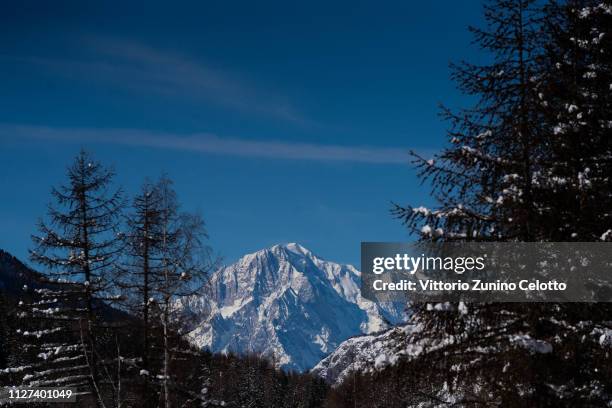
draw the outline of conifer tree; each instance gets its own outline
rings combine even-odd
[[[533,226],[534,211],[530,180],[535,171],[539,153],[537,144],[542,113],[533,84],[538,81],[542,45],[538,21],[541,17],[539,10],[534,7],[534,0],[498,0],[487,3],[485,10],[486,29],[472,28],[476,43],[494,56],[489,65],[476,65],[466,62],[452,66],[453,73],[451,78],[457,82],[460,90],[479,99],[475,106],[455,113],[448,109],[443,109],[443,116],[452,124],[449,133],[450,146],[432,160],[415,155],[415,162],[423,179],[431,182],[433,193],[439,205],[431,210],[423,207],[397,206],[394,211],[407,225],[427,238],[450,240],[534,240]]]
[[[91,395],[98,405],[104,405],[104,387],[112,387],[112,382],[106,374],[103,365],[103,348],[98,343],[105,326],[100,318],[106,302],[115,299],[112,290],[112,273],[120,247],[118,225],[123,202],[121,190],[110,190],[114,173],[92,159],[88,153],[81,151],[67,171],[68,182],[51,191],[56,203],[48,207],[48,220],[39,222],[39,234],[32,237],[36,247],[30,252],[32,261],[45,268],[44,280],[35,288],[25,288],[31,295],[21,302],[23,329],[19,329],[31,357],[31,370],[23,377],[24,385],[35,386],[68,386],[78,388],[79,393]]]
[[[125,305],[131,314],[140,318],[142,342],[142,347],[139,352],[141,361],[140,373],[144,383],[143,392],[145,396],[144,406],[157,406],[157,392],[151,388],[150,380],[152,369],[151,362],[156,352],[152,350],[152,345],[157,337],[156,329],[160,327],[152,311],[155,299],[153,291],[160,275],[161,225],[161,198],[158,190],[153,183],[146,181],[143,185],[140,193],[133,199],[132,211],[127,217],[127,230],[125,236],[125,248],[124,261],[119,274],[118,285],[125,296]]]
[[[171,367],[172,360],[184,358],[190,354],[190,350],[180,349],[180,343],[172,340],[176,335],[181,336],[181,325],[180,312],[176,307],[177,302],[182,298],[201,293],[206,289],[208,276],[216,265],[211,256],[210,248],[205,244],[206,235],[203,219],[198,215],[180,212],[179,204],[171,180],[163,176],[157,187],[161,202],[160,233],[160,273],[154,287],[154,300],[160,311],[159,317],[162,328],[163,338],[163,356],[162,373],[163,395],[166,408],[170,407]]]
[[[548,211],[541,211],[541,216],[558,228],[547,228],[545,238],[552,241],[601,241],[612,240],[612,223],[608,209],[612,203],[610,174],[612,170],[610,159],[612,144],[611,134],[612,124],[612,40],[609,36],[612,25],[612,2],[570,0],[566,2],[551,2],[547,7],[546,31],[550,33],[544,69],[546,73],[539,87],[539,97],[547,115],[547,142],[550,149],[550,156],[547,165],[534,181],[551,204]]]
[[[575,2],[545,5],[532,0],[498,0],[489,2],[485,8],[486,30],[472,29],[477,43],[492,55],[492,63],[482,66],[465,63],[454,66],[453,76],[462,91],[479,99],[475,106],[458,112],[444,111],[451,124],[450,146],[432,160],[414,157],[422,178],[431,182],[438,206],[434,208],[396,206],[395,213],[424,240],[445,241],[513,241],[598,240],[609,227],[610,170],[602,165],[609,161],[607,120],[609,91],[600,99],[592,94],[603,92],[603,85],[595,82],[596,70],[607,71],[605,60],[611,55],[600,50],[589,57],[580,44],[601,47],[606,29],[579,20],[588,13]],[[609,355],[595,344],[598,331],[605,330],[603,317],[608,307],[599,305],[595,309],[574,304],[497,304],[472,304],[455,311],[423,305],[414,305],[416,321],[423,325],[422,339],[430,338],[430,352],[425,354],[432,368],[421,379],[475,403],[511,405],[547,405],[569,401],[579,404],[603,402],[610,396],[610,388],[600,373],[610,371],[590,358],[580,358],[587,353],[598,358]],[[606,14],[608,7],[595,5],[587,9]]]
[[[145,182],[141,192],[134,200],[133,209],[128,218],[128,230],[125,237],[127,250],[119,284],[129,300],[129,310],[142,319],[143,348],[141,352],[142,364],[141,372],[145,381],[145,388],[152,397],[146,401],[151,404],[156,403],[157,392],[150,388],[151,379],[157,381],[163,406],[170,406],[173,387],[179,387],[172,374],[173,367],[179,365],[182,359],[191,358],[194,351],[185,346],[182,336],[183,320],[176,303],[182,298],[204,293],[206,287],[208,274],[215,266],[209,247],[205,244],[206,234],[202,218],[197,215],[182,212],[170,179],[163,177],[156,183]]]

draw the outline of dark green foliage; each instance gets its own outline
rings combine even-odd
[[[462,91],[479,99],[475,106],[456,113],[444,111],[451,123],[450,146],[432,161],[416,157],[422,178],[431,182],[438,207],[430,209],[397,206],[394,213],[425,240],[464,241],[596,241],[612,239],[606,233],[611,229],[612,167],[610,94],[612,57],[609,34],[612,30],[611,5],[608,1],[543,2],[527,0],[499,0],[488,2],[485,11],[487,25],[484,30],[474,29],[476,43],[492,54],[490,65],[479,66],[466,63],[455,66],[453,76]],[[423,389],[431,389],[430,403],[434,405],[436,399],[470,401],[484,405],[517,406],[602,406],[612,399],[610,347],[600,344],[600,334],[610,329],[612,309],[608,304],[497,304],[469,304],[469,314],[429,309],[424,305],[414,305],[414,320],[423,326],[420,338],[446,343],[443,348],[427,351],[413,362],[406,362],[406,371],[423,373],[410,379]]]

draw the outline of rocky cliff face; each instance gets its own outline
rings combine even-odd
[[[360,272],[351,265],[343,265],[323,260],[298,244],[277,245],[245,256],[235,263],[219,270],[212,277],[212,292],[210,296],[188,298],[182,301],[180,306],[190,322],[188,329],[190,338],[196,345],[218,352],[260,353],[275,360],[279,366],[302,371],[311,368],[343,341],[356,335],[381,331],[405,319],[401,306],[395,305],[380,306],[361,298],[359,287],[360,283]]]

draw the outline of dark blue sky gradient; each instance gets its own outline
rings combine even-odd
[[[2,5],[0,24],[0,246],[24,259],[37,217],[44,215],[51,186],[63,181],[63,171],[82,146],[118,171],[117,184],[134,193],[145,177],[156,177],[164,170],[174,179],[185,210],[199,210],[206,218],[213,247],[230,262],[245,253],[279,242],[299,242],[327,259],[358,264],[360,240],[390,241],[410,239],[405,229],[389,215],[390,202],[421,204],[430,202],[427,187],[421,187],[404,155],[411,148],[429,155],[444,144],[446,124],[439,120],[437,103],[458,106],[467,102],[449,79],[448,62],[481,57],[465,27],[480,23],[481,3],[449,1],[427,2],[196,2],[191,3],[117,2],[45,2],[25,1]]]

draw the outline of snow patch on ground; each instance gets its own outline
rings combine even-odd
[[[520,347],[528,350],[532,353],[546,354],[552,352],[553,348],[551,344],[545,341],[532,338],[532,337],[526,334],[521,335],[510,336],[510,342]]]

